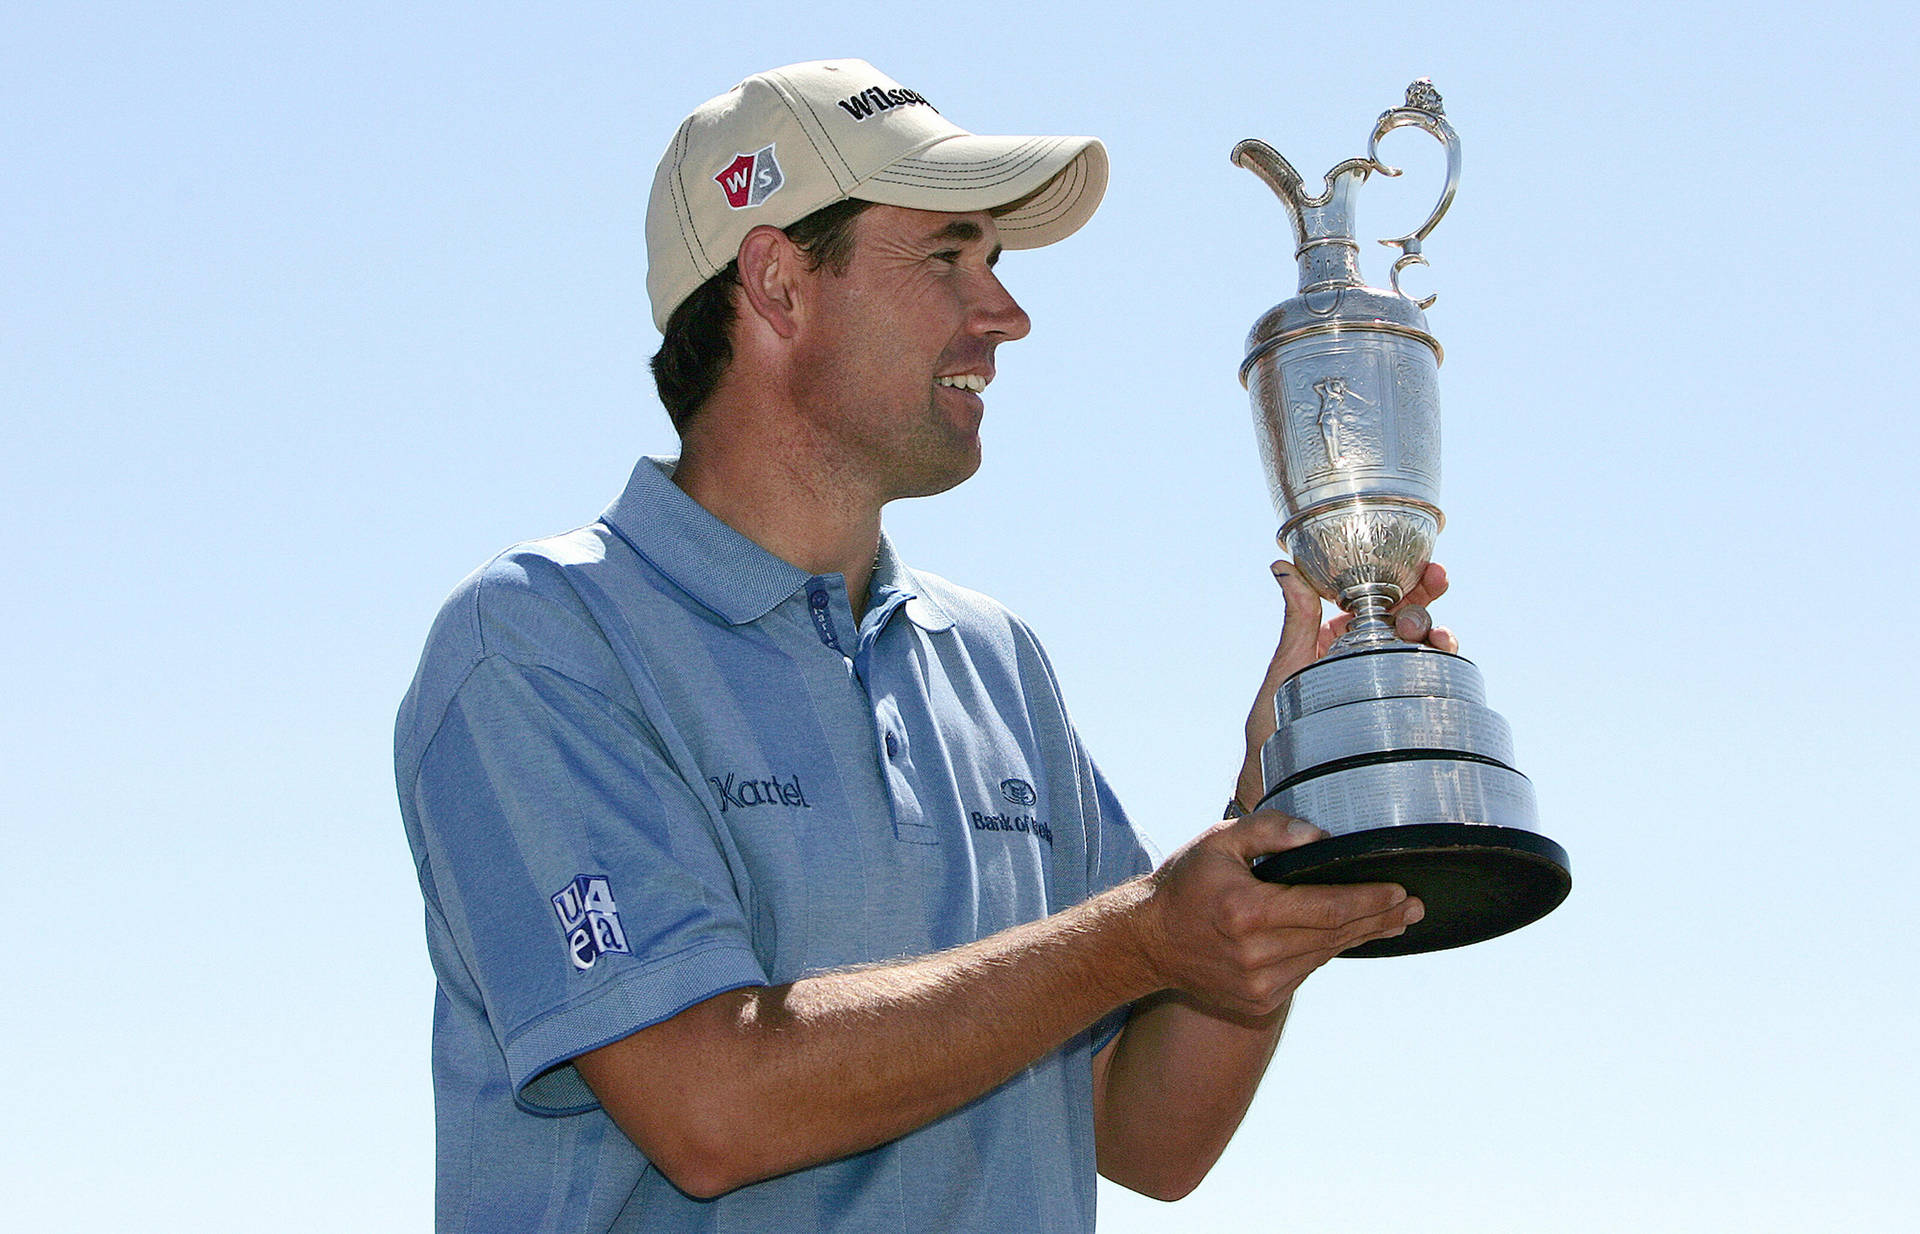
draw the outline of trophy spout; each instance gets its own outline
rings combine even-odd
[[[1266,143],[1258,139],[1250,138],[1239,141],[1230,153],[1233,164],[1253,172],[1286,204],[1297,221],[1299,211],[1298,203],[1304,195],[1304,180],[1287,159]]]
[[[1287,159],[1262,140],[1248,138],[1238,143],[1232,150],[1232,162],[1258,175],[1285,205],[1294,229],[1300,293],[1366,285],[1358,267],[1358,247],[1354,218],[1356,190],[1376,168],[1369,159],[1348,159],[1327,172],[1320,194],[1308,194],[1304,179]]]

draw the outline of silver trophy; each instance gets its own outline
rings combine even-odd
[[[1260,805],[1306,819],[1328,833],[1327,840],[1258,859],[1253,871],[1268,881],[1305,884],[1396,881],[1425,903],[1426,917],[1399,937],[1371,942],[1346,955],[1400,955],[1466,945],[1517,929],[1555,909],[1571,888],[1567,855],[1537,830],[1533,786],[1514,768],[1509,726],[1486,706],[1481,672],[1460,656],[1397,639],[1390,611],[1418,581],[1442,526],[1437,375],[1442,352],[1423,315],[1435,297],[1416,301],[1399,290],[1402,269],[1426,262],[1420,247],[1451,205],[1459,177],[1461,147],[1430,81],[1408,87],[1406,105],[1381,114],[1364,157],[1339,163],[1314,195],[1287,160],[1262,141],[1240,141],[1232,159],[1264,180],[1286,205],[1294,227],[1300,292],[1256,321],[1239,374],[1249,395],[1283,548],[1319,593],[1353,615],[1351,625],[1327,656],[1285,681],[1276,698],[1278,730],[1261,751],[1266,792]],[[1377,156],[1381,138],[1408,125],[1434,136],[1447,150],[1446,181],[1437,205],[1421,227],[1383,244],[1400,250],[1387,291],[1367,286],[1358,269],[1353,197],[1370,174],[1401,175]]]

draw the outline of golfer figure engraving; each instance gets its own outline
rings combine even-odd
[[[1333,376],[1315,382],[1313,387],[1321,400],[1317,421],[1324,441],[1329,466],[1338,466],[1347,461],[1342,443],[1357,430],[1363,413],[1349,402],[1369,407],[1374,405],[1350,389],[1343,377]]]
[[[1329,838],[1255,861],[1255,874],[1283,883],[1397,882],[1424,902],[1427,915],[1402,935],[1357,947],[1349,955],[1399,955],[1466,945],[1517,929],[1552,911],[1571,890],[1567,853],[1537,830],[1534,788],[1517,769],[1506,721],[1487,707],[1480,670],[1460,656],[1397,639],[1392,612],[1419,579],[1441,527],[1437,370],[1443,354],[1424,317],[1436,297],[1414,300],[1398,287],[1405,266],[1427,263],[1421,245],[1450,207],[1459,180],[1460,144],[1429,81],[1409,87],[1406,104],[1379,116],[1365,156],[1337,164],[1316,194],[1278,151],[1255,139],[1238,143],[1232,157],[1277,193],[1293,222],[1299,293],[1262,316],[1252,328],[1240,374],[1249,393],[1282,547],[1317,591],[1353,616],[1327,656],[1283,682],[1275,700],[1278,729],[1261,751],[1266,790],[1260,806],[1307,819]],[[1416,127],[1443,143],[1448,167],[1440,201],[1420,228],[1382,244],[1399,249],[1387,290],[1368,286],[1358,270],[1353,209],[1356,189],[1372,175],[1401,175],[1378,157],[1379,140],[1400,127]]]

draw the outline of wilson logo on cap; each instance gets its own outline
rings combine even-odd
[[[785,179],[775,158],[773,143],[752,154],[738,154],[729,165],[713,177],[722,189],[731,208],[738,209],[759,206],[783,185]]]
[[[903,88],[889,89],[874,86],[860,93],[838,101],[837,105],[846,111],[856,122],[863,121],[879,111],[886,111],[897,107],[915,105],[925,106],[937,113],[938,109],[917,92]]]

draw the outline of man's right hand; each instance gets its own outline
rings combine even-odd
[[[1150,964],[1162,983],[1215,1008],[1240,1016],[1263,1016],[1281,1007],[1310,973],[1340,952],[1370,940],[1398,935],[1423,916],[1423,906],[1396,884],[1379,883],[1338,886],[1285,886],[1263,882],[1250,872],[1257,858],[1324,838],[1318,828],[1276,812],[1261,811],[1213,827],[1175,853],[1149,877],[1152,893],[1142,910],[1142,933]]]

